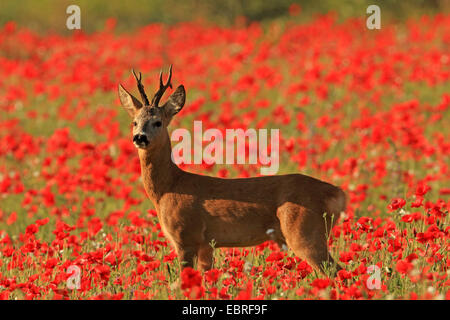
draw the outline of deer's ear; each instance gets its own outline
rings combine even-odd
[[[124,107],[131,117],[134,117],[137,110],[141,108],[142,108],[142,103],[125,89],[121,84],[119,84],[118,91],[119,96],[122,106]]]
[[[181,85],[177,87],[177,88],[171,95],[166,103],[165,102],[164,108],[168,115],[172,116],[178,113],[183,107],[185,103],[186,93],[183,85]]]

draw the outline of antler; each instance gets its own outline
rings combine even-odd
[[[160,76],[160,87],[159,89],[154,96],[152,100],[152,106],[158,107],[159,102],[162,97],[167,89],[168,87],[172,88],[171,80],[172,74],[172,64],[169,69],[169,73],[168,78],[166,83],[164,85],[162,78],[162,71],[161,69]]]
[[[144,87],[141,81],[142,79],[142,75],[140,71],[139,74],[139,79],[137,76],[134,70],[134,68],[132,71],[135,78],[136,79],[138,88],[141,96],[144,103],[144,105],[149,105],[149,101],[146,94],[144,90]]]

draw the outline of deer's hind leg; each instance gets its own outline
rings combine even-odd
[[[278,209],[277,214],[280,221],[280,227],[288,245],[298,257],[305,260],[318,272],[325,274],[324,264],[334,262],[328,251],[325,223],[323,216],[306,208],[296,204],[290,203],[286,203]],[[338,265],[338,270],[340,269]]]

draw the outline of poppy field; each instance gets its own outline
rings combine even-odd
[[[253,23],[224,27],[198,22],[181,23],[173,25],[151,24],[129,33],[115,33],[116,19],[108,20],[103,30],[89,34],[76,30],[69,35],[39,34],[12,22],[0,27],[0,299],[450,299],[450,15],[441,14],[412,19],[400,24],[383,24],[381,30],[368,30],[362,18],[337,22],[335,14],[320,15],[306,23],[296,22],[294,9],[291,18],[266,24]],[[342,187],[348,197],[348,209],[328,235],[330,253],[343,269],[335,277],[319,275],[304,261],[270,241],[255,247],[215,249],[213,269],[203,273],[187,267],[180,276],[177,256],[161,229],[154,207],[146,195],[141,181],[139,158],[131,136],[131,120],[120,105],[117,90],[119,82],[138,96],[132,69],[142,71],[145,88],[151,94],[157,89],[159,71],[173,64],[173,86],[184,84],[187,94],[186,106],[170,123],[169,130],[184,128],[192,130],[194,121],[202,121],[204,129],[277,128],[280,134],[280,164],[278,174],[303,173]],[[260,164],[180,164],[183,170],[225,178],[258,176]]]

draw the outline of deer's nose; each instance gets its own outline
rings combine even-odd
[[[146,145],[148,144],[148,140],[146,135],[144,134],[135,134],[133,138],[133,142],[137,144],[138,145]]]

